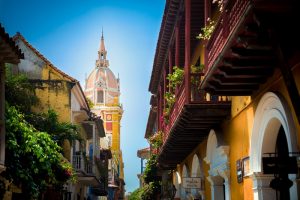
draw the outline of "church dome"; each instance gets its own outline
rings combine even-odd
[[[86,80],[85,89],[85,94],[95,105],[98,104],[108,104],[113,103],[115,97],[119,97],[120,93],[119,86],[119,79],[115,77],[114,73],[110,70],[108,60],[106,60],[106,55],[107,53],[105,49],[103,36],[102,34],[100,48],[98,52],[98,60],[96,60],[96,66]]]

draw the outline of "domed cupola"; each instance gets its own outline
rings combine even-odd
[[[107,52],[105,48],[103,33],[102,31],[102,33],[100,47],[98,53],[98,60],[97,58],[95,67],[91,73],[86,80],[85,89],[85,94],[95,105],[100,104],[110,104],[114,103],[114,101],[115,97],[119,97],[120,93],[119,82],[119,78],[116,78],[114,74],[110,69],[109,66],[109,62],[106,57],[107,56]]]

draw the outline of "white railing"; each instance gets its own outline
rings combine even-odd
[[[92,161],[86,160],[88,159],[85,159],[83,155],[74,155],[73,158],[73,166],[76,171],[80,171],[85,173],[88,174],[94,174],[93,172],[93,168]]]

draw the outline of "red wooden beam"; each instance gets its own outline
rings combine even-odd
[[[169,74],[172,74],[173,72],[173,61],[172,48],[169,48],[169,53],[168,57],[169,61]],[[171,92],[171,88],[169,86],[169,92]],[[168,83],[169,85],[169,80]]]
[[[159,87],[157,95],[157,106],[158,104],[157,109],[157,118],[158,130],[161,130],[161,113],[160,115],[161,111],[161,88]]]
[[[206,27],[207,23],[207,20],[210,16],[211,18],[211,0],[204,0],[204,23]]]
[[[187,97],[186,99],[187,103],[190,103],[191,99],[190,90],[190,40],[191,22],[190,24],[191,18],[191,0],[185,0],[185,64],[184,68],[185,80],[186,95]]]
[[[162,93],[163,99],[163,108],[162,108],[163,110],[166,106],[166,101],[164,97],[167,90],[167,73],[168,75],[167,70],[169,68],[164,67],[163,70],[163,95]]]
[[[180,46],[180,30],[179,23],[177,23],[175,30],[175,65],[179,67]]]

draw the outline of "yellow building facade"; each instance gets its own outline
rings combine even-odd
[[[92,102],[93,106],[91,109],[95,114],[103,119],[106,136],[100,140],[101,146],[103,150],[110,149],[113,158],[109,160],[109,178],[108,183],[109,191],[108,198],[110,199],[115,198],[124,199],[124,165],[122,155],[122,151],[120,146],[121,122],[123,111],[123,109],[119,99],[120,95],[120,85],[119,78],[116,78],[114,74],[109,67],[109,62],[107,59],[107,52],[105,47],[104,38],[102,33],[99,51],[98,52],[98,58],[94,70],[89,75],[86,80],[85,89],[84,91],[87,98]]]
[[[299,40],[295,34],[284,32],[280,27],[286,26],[295,27],[290,23],[290,19],[300,19],[298,14],[299,4],[295,1],[259,2],[246,0],[219,2],[189,0],[177,1],[169,0],[166,4],[157,46],[149,88],[152,95],[150,112],[145,137],[148,138],[157,131],[163,131],[163,144],[158,153],[158,161],[162,176],[162,199],[215,199],[219,200],[262,199],[300,199],[299,181],[300,111],[299,107],[300,79]],[[168,75],[173,74],[173,66],[177,66],[184,71],[183,81],[170,91]],[[173,92],[175,100],[171,107],[167,104],[166,92]],[[203,37],[204,32],[213,24],[208,37]],[[169,115],[164,112],[165,108],[171,109]],[[172,189],[172,183],[177,190]],[[169,179],[168,174],[173,174]]]
[[[78,126],[79,133],[82,141],[75,140],[71,143],[66,139],[63,144],[64,156],[72,165],[77,174],[77,182],[73,183],[69,182],[64,188],[66,192],[63,194],[59,194],[59,191],[47,191],[46,195],[50,199],[62,198],[83,200],[89,197],[99,196],[106,192],[103,188],[99,181],[101,177],[99,166],[101,165],[100,156],[100,138],[105,136],[103,125],[103,121],[99,118],[95,117],[91,112],[89,106],[79,82],[75,79],[58,69],[32,46],[27,41],[19,32],[14,38],[15,43],[24,53],[24,59],[22,59],[17,68],[18,72],[26,75],[35,88],[35,93],[39,100],[38,104],[31,109],[38,113],[46,113],[49,109],[53,109],[57,113],[59,122],[66,122],[74,124]],[[99,151],[89,151],[90,146],[94,149],[98,149]]]

